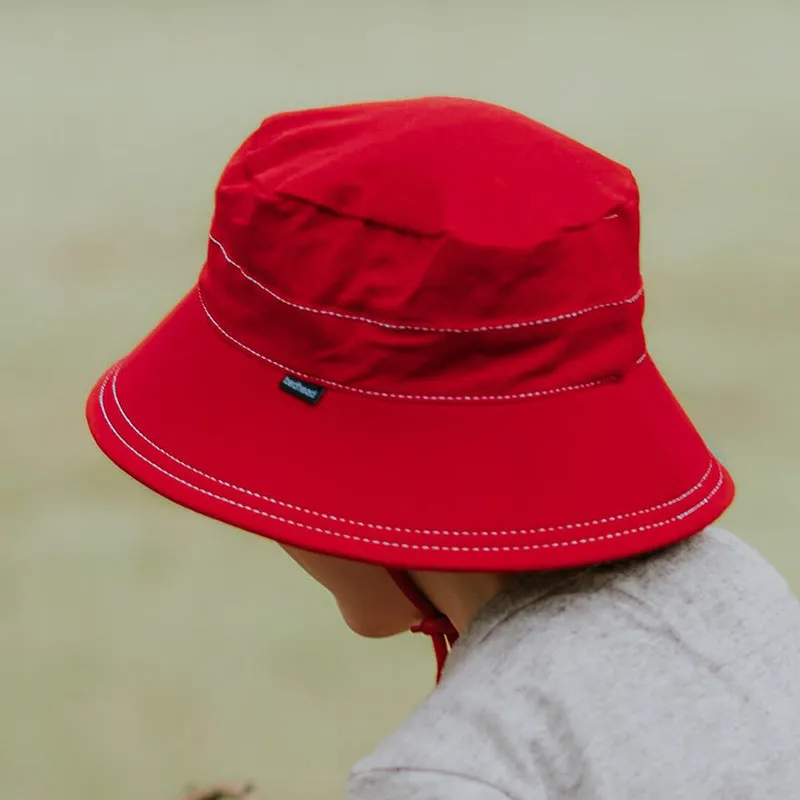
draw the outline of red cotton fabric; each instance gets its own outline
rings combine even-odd
[[[647,552],[699,532],[722,514],[733,498],[733,482],[695,429],[648,356],[642,328],[644,301],[639,264],[639,217],[637,184],[628,169],[523,115],[489,104],[449,97],[294,111],[269,118],[238,150],[220,178],[206,264],[195,287],[135,350],[108,370],[89,396],[87,415],[96,442],[122,469],[167,498],[217,519],[290,545],[398,569],[521,571],[573,567]],[[295,394],[278,388],[289,374]]]

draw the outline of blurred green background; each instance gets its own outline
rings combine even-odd
[[[266,800],[328,800],[339,796],[350,765],[406,714],[431,686],[433,666],[427,643],[408,636],[381,642],[361,641],[346,631],[329,599],[270,544],[171,506],[123,476],[94,449],[83,421],[83,398],[101,371],[136,342],[191,285],[203,260],[214,184],[228,156],[265,115],[288,108],[424,94],[466,95],[514,106],[633,167],[643,193],[643,251],[650,349],[697,424],[737,478],[740,497],[725,523],[767,555],[796,587],[800,587],[800,556],[796,528],[800,512],[800,269],[796,239],[800,225],[800,5],[792,0],[649,3],[621,2],[251,2],[0,0],[0,278],[0,434],[2,557],[0,561],[0,796],[17,800],[172,799],[188,782],[250,777],[264,786]]]

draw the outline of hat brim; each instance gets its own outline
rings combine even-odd
[[[708,449],[648,356],[621,380],[583,390],[507,402],[448,403],[388,400],[331,388],[314,407],[278,389],[287,371],[225,337],[207,315],[197,291],[192,291],[139,347],[105,374],[93,389],[86,408],[90,429],[100,448],[122,469],[163,496],[206,515],[275,540],[309,550],[404,569],[520,571],[574,567],[631,556],[659,548],[703,530],[723,513],[734,497],[731,477]]]

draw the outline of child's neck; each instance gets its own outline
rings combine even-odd
[[[463,633],[483,606],[507,585],[509,578],[505,575],[494,573],[468,573],[415,571],[411,573],[414,581],[436,607],[449,618],[459,633]]]

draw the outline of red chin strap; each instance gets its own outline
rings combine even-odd
[[[444,665],[450,649],[458,639],[459,634],[450,619],[439,611],[436,607],[417,586],[407,572],[399,570],[388,570],[396,584],[406,597],[422,615],[421,622],[411,627],[411,632],[425,634],[431,637],[436,657],[437,667],[436,683],[439,683]]]

